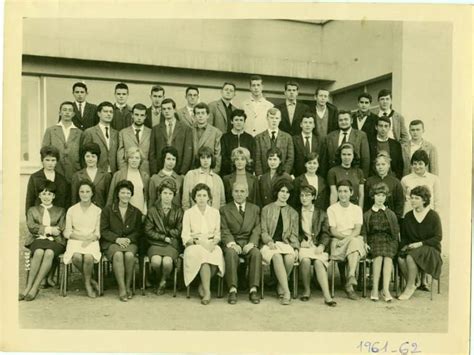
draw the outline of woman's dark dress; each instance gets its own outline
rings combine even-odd
[[[398,250],[398,245],[397,236],[392,236],[390,223],[384,211],[380,209],[378,212],[372,212],[369,222],[369,229],[371,233],[367,235],[368,243],[370,247],[370,253],[373,258],[380,256],[393,258],[396,254]]]

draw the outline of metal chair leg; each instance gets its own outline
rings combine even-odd
[[[174,271],[174,275],[173,290],[173,297],[176,297],[177,291],[177,284],[178,268],[176,264]]]
[[[143,258],[142,278],[142,283],[141,290],[142,296],[145,296],[146,284],[146,274],[149,267],[148,268],[148,263],[145,258],[147,257]]]
[[[367,273],[366,275],[367,269],[367,262],[365,258],[364,257],[363,264],[363,269],[362,273],[363,281],[363,289],[362,294],[363,298],[365,298],[367,294]]]
[[[431,285],[430,289],[431,289],[430,296],[431,302],[433,299],[433,293],[434,279],[435,278],[431,277]]]
[[[334,297],[334,291],[335,275],[335,269],[336,261],[334,260],[332,260],[332,267],[331,284],[331,297]]]
[[[293,299],[296,299],[298,295],[298,264],[295,264],[292,271],[293,275]]]
[[[261,295],[261,299],[264,299],[264,269],[265,265],[262,261],[261,276],[260,287]]]
[[[186,298],[188,298],[189,300],[190,296],[190,287],[188,284],[186,294]]]

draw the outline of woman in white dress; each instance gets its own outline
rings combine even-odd
[[[99,293],[99,287],[97,282],[92,279],[93,264],[99,262],[101,258],[100,246],[98,241],[100,237],[100,219],[101,209],[91,202],[92,197],[94,193],[94,186],[92,182],[88,180],[84,180],[79,183],[78,192],[80,201],[68,209],[66,217],[66,226],[64,232],[64,237],[68,240],[66,250],[64,254],[63,260],[65,264],[73,263],[76,267],[83,275],[85,288],[89,297],[94,298],[97,296],[93,289]]]
[[[208,204],[212,197],[210,188],[205,184],[199,183],[192,190],[191,196],[195,204],[184,213],[182,233],[182,241],[185,247],[184,256],[184,277],[185,285],[188,286],[199,272],[201,280],[198,291],[201,297],[201,303],[205,305],[209,304],[211,298],[210,285],[210,280],[217,270],[222,277],[224,273],[224,260],[221,248],[217,245],[220,241],[220,216],[219,211]]]

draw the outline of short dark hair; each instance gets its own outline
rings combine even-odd
[[[100,159],[101,151],[100,147],[97,143],[91,142],[83,145],[80,150],[80,156],[83,163],[85,164],[85,156],[87,152],[91,153],[96,155],[98,160]]]
[[[134,186],[132,182],[128,180],[122,180],[118,182],[114,189],[114,193],[113,195],[116,202],[117,200],[118,202],[119,198],[118,196],[121,189],[124,188],[128,189],[131,193],[132,197],[134,193]]]
[[[233,86],[234,90],[235,90],[237,89],[235,84],[232,82],[224,82],[222,86],[222,89],[226,86],[228,85]]]
[[[389,124],[390,127],[391,125],[391,121],[389,117],[385,116],[381,116],[376,119],[376,125],[377,127],[380,121],[385,122]]]
[[[55,193],[57,189],[57,188],[56,184],[52,181],[45,179],[47,180],[42,180],[39,185],[38,196],[40,192],[47,191],[52,193]]]
[[[213,169],[215,167],[216,163],[216,158],[214,152],[210,147],[206,146],[203,146],[198,150],[197,155],[199,161],[197,163],[199,167],[200,165],[200,159],[203,157],[211,157],[211,169]]]
[[[413,154],[410,161],[410,164],[414,164],[412,163],[417,162],[421,161],[424,162],[427,167],[430,163],[429,157],[426,151],[422,149],[417,149]]]
[[[256,81],[258,80],[263,82],[263,80],[261,76],[257,75],[251,75],[249,80],[249,84],[251,84],[252,81]]]
[[[122,82],[121,82],[117,84],[116,85],[114,91],[114,92],[118,90],[119,89],[126,89],[128,93],[129,90],[128,85]]]
[[[369,100],[370,104],[372,101],[372,96],[368,93],[362,93],[358,95],[358,97],[357,101],[359,102],[361,98],[365,98]]]
[[[101,102],[97,107],[97,111],[95,112],[99,112],[105,107],[112,107],[110,108],[114,109],[114,106],[111,102],[107,101],[103,101],[105,102]]]
[[[233,121],[234,117],[238,116],[240,117],[244,117],[244,122],[247,118],[247,116],[244,110],[238,109],[236,109],[233,111],[232,112],[230,120]]]
[[[315,95],[317,96],[320,90],[321,91],[328,91],[326,92],[330,93],[329,90],[321,87],[317,87],[315,91]]]
[[[338,190],[340,186],[345,186],[349,187],[350,191],[353,192],[353,186],[350,180],[344,179],[338,182],[337,182],[336,186],[336,190]]]
[[[57,161],[59,161],[60,157],[60,153],[58,149],[54,146],[50,145],[46,146],[43,146],[40,150],[41,161],[42,161],[48,156],[56,158]]]
[[[286,178],[282,178],[275,183],[272,188],[272,194],[273,200],[276,200],[279,192],[283,187],[286,187],[291,195],[291,194],[293,191],[293,185],[292,181],[291,181]]]
[[[163,96],[165,93],[165,89],[159,85],[153,85],[151,89],[150,94],[154,94],[152,93],[157,92],[163,91]]]
[[[165,159],[167,154],[170,154],[175,157],[176,161],[176,162],[175,169],[178,163],[179,156],[178,152],[176,148],[172,146],[165,146],[161,151],[161,160],[164,164]]]
[[[193,201],[196,202],[196,200],[195,198],[198,191],[204,190],[208,193],[209,199],[211,202],[212,200],[212,195],[210,187],[206,184],[202,183],[198,183],[197,186],[196,184],[192,190],[191,195]]]
[[[299,89],[299,84],[295,81],[291,80],[286,82],[284,87],[285,91],[287,90],[288,86],[296,86],[298,91]]]
[[[194,86],[190,86],[188,87],[187,87],[185,91],[185,95],[187,95],[189,91],[194,90],[198,92],[199,95],[199,91],[198,87]]]
[[[65,101],[61,103],[59,107],[60,111],[61,110],[63,106],[68,105],[72,106],[74,109],[74,103],[70,101]]]
[[[140,110],[145,110],[145,112],[147,108],[144,104],[140,103],[136,103],[132,108],[132,113],[133,113],[135,109]]]
[[[392,97],[392,91],[388,89],[383,89],[379,91],[378,95],[378,99],[382,98],[380,97],[390,96],[391,99]]]
[[[388,185],[383,182],[379,182],[372,186],[369,192],[369,197],[373,199],[376,194],[382,193],[386,195],[387,197],[390,196],[390,190],[388,186]]]
[[[72,87],[72,91],[74,92],[75,88],[79,87],[84,89],[87,94],[88,90],[88,89],[86,84],[82,82],[77,82],[75,83],[74,83]]]
[[[282,154],[281,150],[277,147],[273,147],[268,150],[267,149],[266,157],[267,161],[271,156],[276,155],[280,160],[280,164],[277,169],[276,172],[277,175],[279,175],[283,174],[284,170],[282,158]]]
[[[167,104],[171,103],[174,110],[175,108],[176,110],[176,104],[174,100],[170,98],[166,98],[162,101],[161,105]]]
[[[79,191],[82,186],[86,185],[90,187],[93,194],[94,196],[95,194],[95,186],[92,181],[91,181],[87,179],[83,179],[81,180],[80,180],[77,186],[77,191],[75,191],[77,197],[79,197],[79,192]],[[79,198],[77,199],[80,200]]]
[[[358,167],[359,165],[359,157],[357,153],[353,144],[349,142],[348,142],[341,144],[336,151],[335,156],[335,161],[336,165],[341,165],[342,163],[341,154],[343,149],[352,149],[354,157],[353,158],[351,165],[351,167]]]
[[[303,120],[305,118],[312,118],[314,123],[316,123],[315,116],[314,112],[308,111],[306,112],[302,115],[302,119],[300,120]]]
[[[417,186],[410,191],[410,196],[414,196],[412,195],[418,196],[422,198],[424,207],[428,206],[430,204],[431,198],[431,193],[428,187],[423,185],[419,186]]]
[[[416,120],[412,120],[409,125],[409,127],[416,125],[422,125],[423,129],[424,127],[424,123],[423,121],[419,119],[414,119]]]
[[[157,189],[156,189],[158,194],[161,194],[164,189],[168,189],[172,191],[175,196],[177,191],[176,181],[171,178],[166,178],[158,185]]]
[[[312,196],[316,196],[317,194],[317,189],[313,186],[309,184],[305,183],[304,182],[301,186],[300,184],[299,193],[306,192],[310,193]]]
[[[310,152],[304,156],[304,163],[306,163],[308,162],[316,159],[318,162],[319,164],[319,154],[316,152]]]
[[[205,103],[203,102],[199,102],[201,103],[196,104],[193,109],[193,111],[196,115],[196,109],[205,109],[208,115],[210,112],[209,106]]]
[[[350,118],[352,118],[352,115],[351,111],[347,110],[345,110],[341,109],[343,110],[338,110],[337,115],[338,119],[340,115],[343,114],[349,114]]]

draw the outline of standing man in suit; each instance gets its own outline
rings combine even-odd
[[[364,131],[366,133],[368,141],[374,140],[376,135],[375,124],[378,116],[370,111],[370,107],[372,100],[372,96],[368,93],[363,93],[358,96],[358,109],[353,115],[352,127],[360,131]]]
[[[191,128],[176,118],[176,103],[171,98],[167,98],[162,101],[161,107],[163,118],[160,123],[152,128],[150,140],[149,158],[150,170],[151,175],[158,173],[163,167],[163,161],[161,161],[161,153],[164,148],[168,146],[173,146],[178,151],[178,157],[175,168],[176,173],[180,175],[184,175],[192,168],[193,156],[193,134]]]
[[[301,133],[301,128],[300,124],[303,116],[308,110],[309,112],[309,107],[306,105],[297,101],[299,86],[298,82],[292,81],[288,81],[285,85],[285,89],[284,94],[286,99],[284,103],[275,106],[280,110],[282,118],[280,124],[279,129],[291,135],[291,136],[295,136]]]
[[[391,122],[391,126],[390,130],[388,134],[389,138],[394,139],[401,143],[405,143],[409,141],[409,137],[404,118],[401,114],[392,109],[392,94],[391,90],[386,89],[382,89],[378,94],[379,109],[377,113],[377,117],[388,117]]]
[[[338,112],[338,123],[339,129],[335,131],[330,132],[326,137],[323,144],[322,155],[323,155],[322,160],[324,176],[326,176],[330,168],[336,166],[335,159],[337,150],[342,143],[350,142],[354,147],[354,151],[359,158],[359,167],[364,172],[364,176],[368,178],[371,159],[370,158],[369,148],[367,136],[364,132],[352,128],[352,119],[350,111],[342,110]]]
[[[314,134],[315,120],[314,114],[311,112],[307,112],[302,115],[302,118],[300,123],[301,133],[297,134],[292,137],[294,146],[294,157],[293,176],[298,177],[306,172],[305,161],[305,157],[309,154],[313,152],[320,154],[321,145]]]
[[[150,143],[151,129],[145,126],[144,123],[146,119],[146,106],[140,103],[136,103],[132,109],[132,114],[133,124],[130,126],[123,129],[119,132],[119,142],[117,156],[118,169],[126,166],[126,153],[130,147],[138,147],[143,153],[143,159],[140,166],[140,171],[145,172],[148,176],[150,173],[148,156],[149,156]]]
[[[71,183],[72,175],[81,168],[79,153],[81,142],[83,132],[73,124],[73,118],[75,117],[74,108],[74,103],[67,101],[60,104],[59,115],[59,122],[55,125],[46,129],[44,136],[43,135],[42,147],[49,146],[55,146],[59,151],[59,158],[56,165],[55,170],[66,178],[67,183]]]
[[[165,89],[158,85],[154,85],[151,89],[150,97],[151,101],[151,105],[146,111],[146,118],[144,123],[146,127],[151,128],[160,123],[162,118],[161,109],[161,105],[165,95]]]
[[[268,110],[273,107],[272,103],[264,98],[263,93],[263,81],[261,77],[257,75],[250,76],[250,91],[251,97],[243,102],[243,108],[247,116],[246,128],[246,132],[250,134],[254,137],[267,129],[266,119]]]
[[[258,292],[258,287],[260,286],[262,258],[260,251],[258,248],[260,239],[260,211],[259,207],[247,201],[248,189],[246,184],[238,183],[234,183],[232,190],[233,201],[220,208],[221,220],[221,234],[226,271],[225,276],[229,290],[228,297],[228,304],[235,304],[237,301],[238,277],[239,257],[244,258],[249,270],[248,276],[249,294],[249,299],[252,303],[257,304],[261,301]]]
[[[235,93],[236,87],[234,83],[224,82],[222,89],[222,98],[216,101],[209,103],[210,114],[209,117],[209,123],[220,130],[223,134],[231,130],[232,126],[230,121],[232,113],[236,108],[230,101],[235,97]]]
[[[377,133],[375,141],[371,142],[369,146],[370,147],[371,165],[371,175],[375,174],[374,160],[378,153],[382,151],[386,151],[390,157],[391,161],[391,170],[399,180],[403,177],[404,164],[401,144],[397,141],[389,137],[389,133],[391,129],[391,122],[389,117],[383,116],[378,118],[376,125],[376,129]]]
[[[283,166],[285,173],[291,174],[293,168],[294,158],[294,149],[292,137],[287,133],[278,129],[281,119],[281,112],[276,108],[270,108],[267,113],[267,129],[255,137],[256,143],[256,157],[255,172],[257,176],[261,176],[269,170],[267,162],[267,154],[268,150],[275,147],[279,148],[282,154],[281,165]]]
[[[328,102],[330,94],[328,90],[320,88],[317,88],[315,92],[315,98],[316,104],[314,108],[315,115],[316,121],[315,133],[317,136],[318,140],[322,141],[328,133],[338,129],[338,124],[337,107]]]
[[[132,123],[131,107],[127,103],[128,98],[129,94],[129,90],[128,86],[124,83],[119,83],[115,86],[114,97],[115,95],[115,100],[113,118],[111,125],[112,128],[120,132],[123,128],[130,126]]]
[[[414,152],[420,149],[425,151],[428,155],[429,161],[428,172],[437,176],[439,172],[437,150],[435,146],[431,143],[423,138],[424,129],[424,125],[423,121],[419,120],[412,120],[409,125],[409,132],[412,139],[408,142],[402,144],[402,148],[404,157],[404,171],[403,176],[408,175],[411,171],[411,158]]]
[[[88,128],[92,127],[98,123],[98,118],[96,114],[97,106],[93,104],[86,102],[86,98],[88,94],[88,90],[86,84],[80,82],[76,82],[73,86],[72,90],[74,98],[75,98],[74,109],[75,114],[72,121],[75,126],[83,131]]]
[[[95,126],[84,130],[82,147],[83,146],[88,143],[95,143],[99,145],[101,151],[99,160],[97,166],[112,174],[117,170],[118,131],[111,127],[111,123],[113,119],[114,111],[114,107],[112,103],[108,102],[103,102],[98,105],[97,114],[99,118],[99,123]]]
[[[232,127],[233,128],[221,137],[221,175],[222,177],[232,173],[232,166],[231,155],[233,150],[238,147],[244,147],[249,150],[253,163],[255,163],[255,159],[256,147],[255,138],[246,132],[245,131],[245,122],[247,117],[244,110],[236,109],[232,112],[230,120]]]
[[[194,165],[199,167],[199,158],[197,154],[200,148],[204,146],[211,148],[214,153],[216,160],[214,171],[217,175],[219,173],[221,164],[221,142],[222,132],[212,125],[208,124],[209,112],[209,108],[207,104],[201,102],[194,106],[195,123],[192,129],[193,133],[193,139],[194,145],[193,150],[195,155],[194,160]]]
[[[190,127],[194,127],[193,126],[195,122],[195,117],[194,108],[199,101],[199,88],[191,86],[186,89],[185,96],[187,104],[183,107],[178,110],[178,114],[180,121],[184,123]]]

